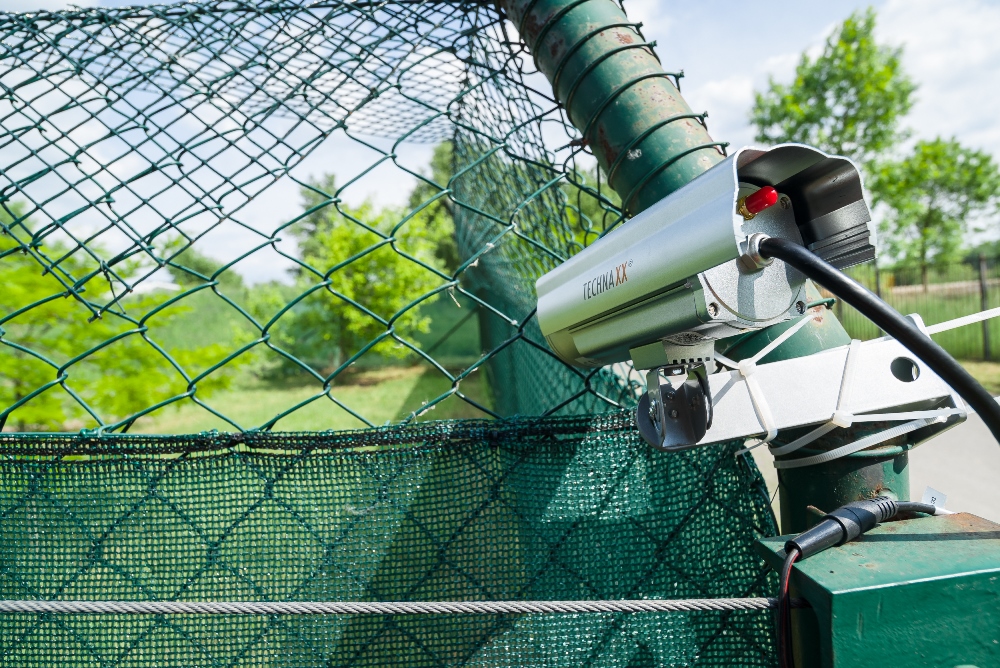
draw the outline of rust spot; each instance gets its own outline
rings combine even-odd
[[[630,44],[634,42],[634,38],[631,34],[627,33],[619,32],[615,32],[615,38],[622,44]]]
[[[550,56],[554,59],[558,58],[562,52],[565,44],[565,40],[561,37],[553,41],[549,48]]]
[[[597,144],[600,151],[603,154],[605,163],[610,165],[616,158],[618,153],[612,146],[606,134],[604,126],[599,124],[597,130],[598,139]]]
[[[556,10],[551,10],[544,16],[540,16],[534,13],[529,14],[525,21],[524,36],[526,42],[531,46],[543,27],[550,21]]]
[[[1000,526],[990,521],[968,513],[955,513],[957,514],[937,517],[936,521],[942,522],[952,526],[954,530],[959,530],[967,532],[986,532],[991,533],[1000,530]]]

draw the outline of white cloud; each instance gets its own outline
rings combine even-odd
[[[713,138],[730,142],[733,149],[753,142],[753,130],[746,122],[747,111],[753,103],[754,80],[753,76],[737,74],[724,79],[710,80],[699,86],[684,89],[683,93],[690,106],[697,112],[709,111],[708,126]]]
[[[661,40],[670,33],[675,23],[668,10],[660,0],[628,0],[625,8],[628,14],[629,20],[643,23],[643,31],[649,39],[654,39],[649,35],[655,35]]]
[[[754,92],[765,89],[770,78],[783,82],[791,79],[804,50],[814,57],[821,51],[826,38],[851,8],[846,7],[831,14],[831,9],[799,8],[785,12],[776,1],[767,6],[731,4],[721,13],[718,6],[679,7],[670,0],[658,0],[661,7],[668,5],[683,15],[683,30],[679,20],[668,40],[659,31],[659,23],[647,29],[647,36],[668,47],[672,53],[669,60],[682,62],[687,73],[681,92],[694,111],[709,110],[709,129],[714,139],[730,142],[732,148],[753,144],[754,130],[748,122]],[[744,31],[734,38],[732,26],[751,24],[755,26],[754,39],[748,40]],[[762,22],[759,17],[768,13],[783,14],[787,21]],[[718,22],[721,14],[726,20],[720,29]],[[632,17],[633,5],[627,6]]]
[[[1000,4],[975,0],[955,0],[946,4],[924,0],[890,0],[879,16],[879,39],[904,46],[904,67],[919,85],[918,100],[907,121],[917,137],[954,136],[967,145],[987,150],[1000,158],[1000,40],[996,40],[996,30],[1000,23]]]

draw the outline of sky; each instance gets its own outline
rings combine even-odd
[[[1000,158],[1000,41],[994,36],[1000,25],[1000,2],[983,0],[856,2],[737,2],[713,0],[682,2],[671,0],[626,0],[626,8],[631,17],[644,21],[647,38],[658,40],[658,52],[665,66],[684,68],[683,94],[694,109],[710,111],[709,128],[714,137],[739,146],[753,143],[753,129],[746,121],[755,90],[764,90],[770,76],[781,82],[790,81],[803,51],[819,52],[827,35],[850,13],[873,5],[878,13],[876,37],[882,43],[903,47],[903,67],[918,85],[915,106],[904,122],[913,132],[914,138],[955,137],[966,145],[987,150]]]
[[[827,37],[841,20],[872,3],[831,0],[826,2],[703,0],[624,0],[631,19],[643,21],[645,38],[657,41],[657,52],[667,70],[683,69],[682,92],[694,110],[708,110],[711,136],[737,147],[753,143],[754,132],[747,119],[755,90],[764,90],[770,77],[782,82],[790,80],[803,51],[818,53]],[[1000,24],[1000,0],[952,0],[948,3],[926,0],[889,0],[873,3],[878,13],[877,38],[883,43],[903,47],[903,66],[918,86],[915,107],[904,121],[914,138],[954,137],[967,146],[989,151],[1000,160],[1000,41],[994,35]],[[319,148],[296,169],[298,176],[334,171],[342,184],[355,166],[371,161],[362,148],[331,142]],[[287,221],[299,212],[298,187],[286,179],[271,187],[243,213],[250,224],[272,225],[276,217]],[[398,170],[380,169],[360,182],[347,199],[355,204],[368,197],[387,204],[403,204],[413,184],[412,178]],[[238,266],[252,282],[287,277],[287,262],[276,256],[259,255]],[[0,0],[0,11],[60,10],[71,7],[60,0]],[[431,146],[415,145],[402,148],[401,157],[414,168],[428,163]],[[233,236],[222,243],[235,254],[251,242]],[[79,6],[109,5],[113,3],[76,0]]]

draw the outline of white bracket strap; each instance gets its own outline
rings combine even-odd
[[[880,413],[857,416],[844,410],[851,389],[860,341],[852,340],[846,361],[837,408],[830,421],[789,444],[771,449],[772,455],[779,456],[796,451],[839,427],[848,427],[857,422],[876,422],[900,420],[910,420],[904,424],[895,426],[824,453],[792,460],[775,461],[774,466],[778,469],[797,468],[829,462],[927,426],[945,421],[950,416],[959,415],[964,419],[966,412],[963,404],[956,398],[959,408],[928,411],[913,411],[890,413]],[[924,326],[918,317],[913,317],[920,328],[928,335],[981,321],[1000,315],[1000,309],[993,309],[960,318],[928,328]]]
[[[920,443],[962,422],[970,412],[957,394],[934,371],[897,341],[890,338],[862,341],[805,356],[759,364],[760,360],[812,320],[806,316],[753,357],[740,363],[717,354],[716,361],[725,368],[708,376],[714,411],[713,423],[697,445],[730,442],[737,439],[759,439],[759,445],[768,442],[775,434],[791,429],[803,429],[808,434],[790,443],[776,446],[771,450],[779,457],[792,453],[838,428],[846,428],[864,422],[879,424],[877,432],[834,450],[781,462],[778,468],[793,468],[827,462],[908,433],[907,443]],[[1000,308],[926,328],[929,334],[1000,315]],[[906,371],[907,364],[912,366],[912,379]],[[913,322],[923,327],[916,316]]]
[[[776,456],[784,455],[795,451],[832,431],[838,427],[846,428],[852,425],[855,420],[854,416],[844,410],[849,398],[861,342],[855,339],[851,341],[845,362],[836,409],[831,417],[830,421],[788,444],[771,449],[771,453]]]
[[[741,450],[736,454],[742,454],[762,445],[769,443],[779,434],[774,419],[763,392],[754,375],[757,368],[757,362],[762,359],[807,324],[816,318],[816,314],[803,318],[772,341],[752,357],[741,361],[737,363],[721,355],[716,354],[716,360],[721,364],[739,371],[745,382],[755,411],[762,426],[766,432],[764,437],[757,442]]]

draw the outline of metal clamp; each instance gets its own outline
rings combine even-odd
[[[695,447],[711,426],[713,417],[713,404],[705,364],[688,365],[658,367],[647,372],[647,390],[640,399],[636,414],[637,427],[644,440],[655,448],[670,452],[681,451]],[[674,378],[683,380],[675,384]],[[695,379],[687,379],[690,373]]]

